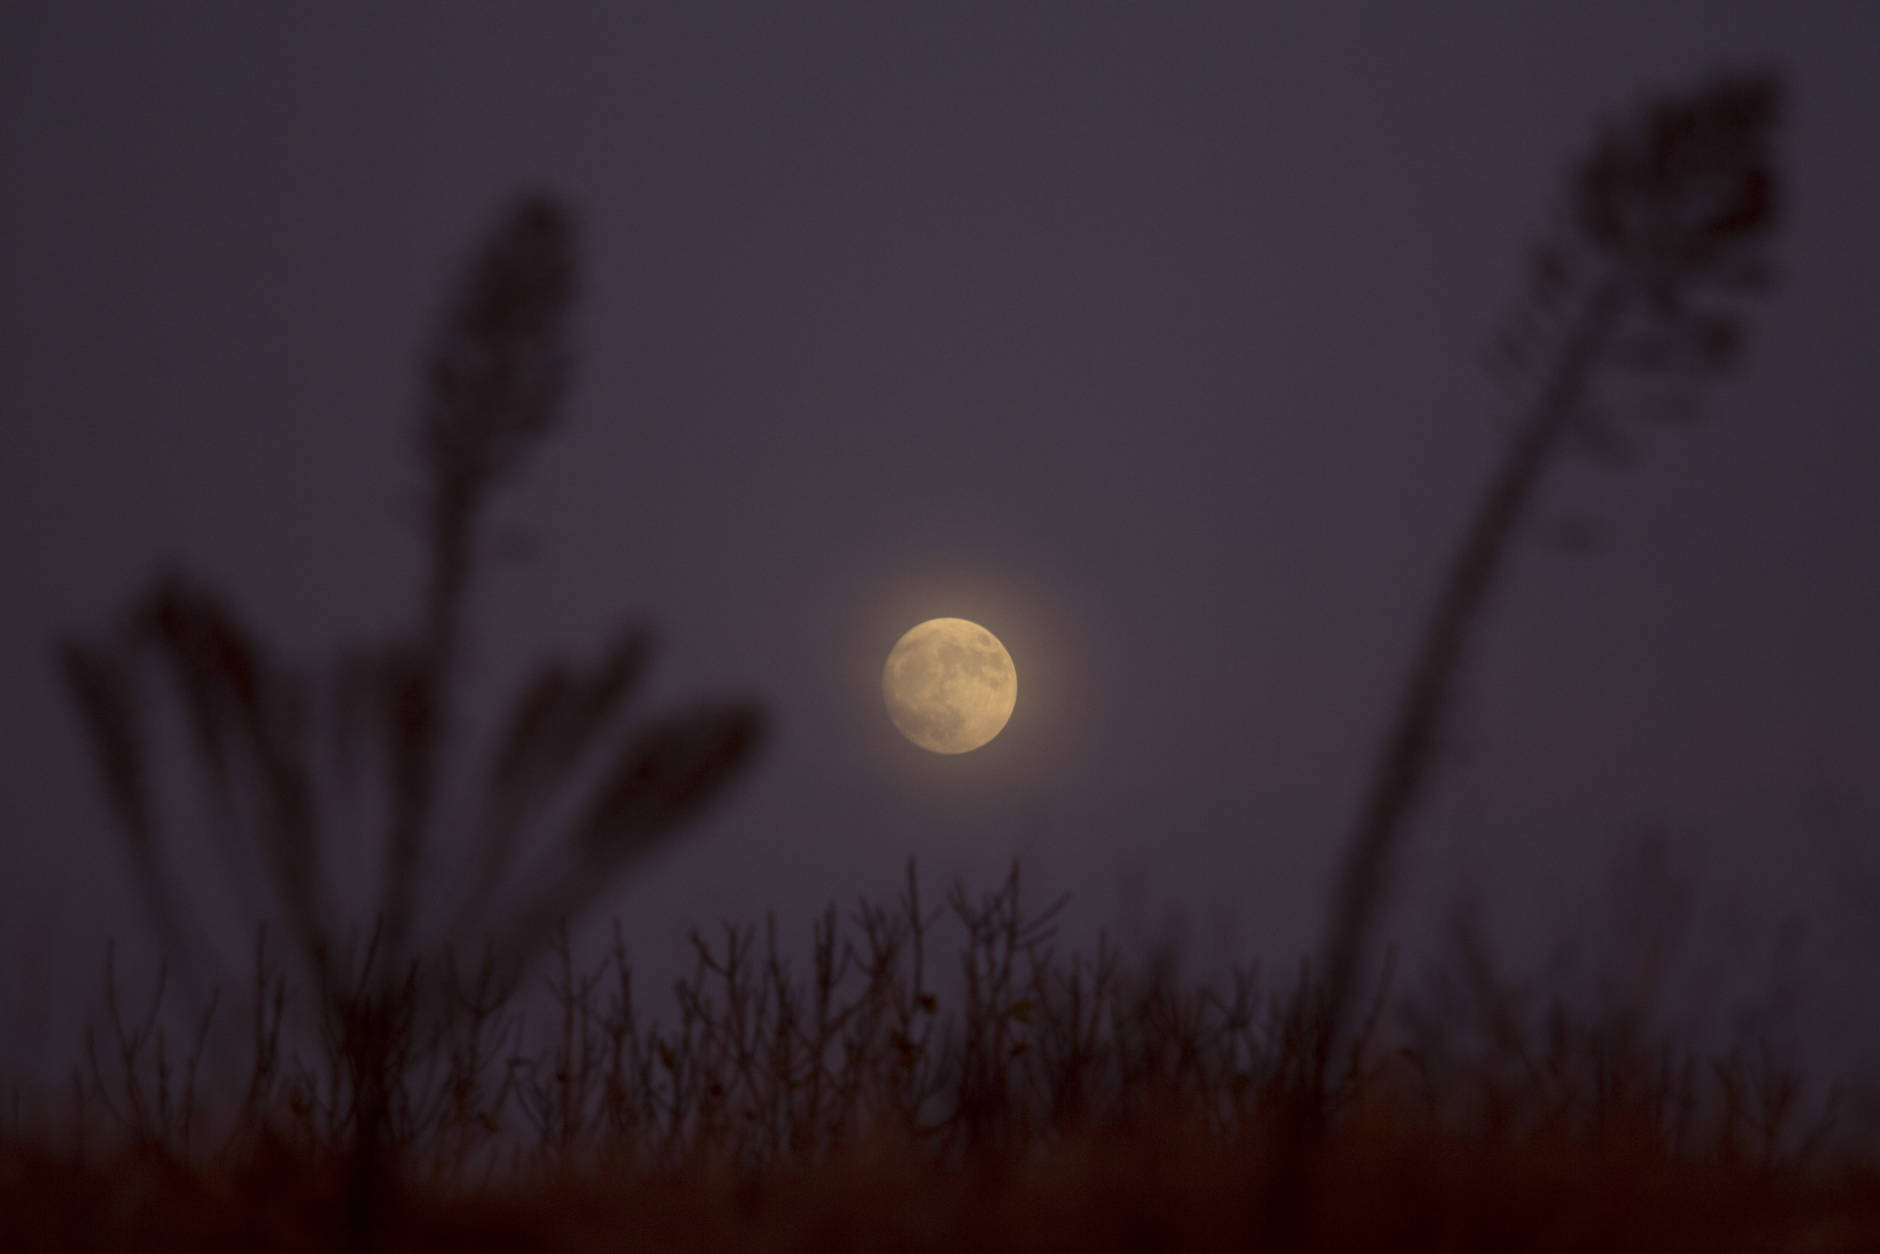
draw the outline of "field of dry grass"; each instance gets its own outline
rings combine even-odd
[[[0,1158],[0,1243],[7,1248],[733,1250],[1236,1250],[1273,1248],[1273,1207],[1299,1201],[1287,1245],[1317,1250],[1880,1250],[1880,1172],[1823,1093],[1757,1042],[1701,1057],[1625,1018],[1475,971],[1470,999],[1445,1005],[1440,1029],[1380,970],[1364,1021],[1343,1039],[1327,1039],[1326,1003],[1309,969],[1274,987],[1254,968],[1233,969],[1218,987],[1185,981],[1155,955],[1134,962],[1106,941],[1093,957],[1056,951],[1052,907],[1027,911],[1016,866],[1002,886],[975,899],[956,884],[943,906],[923,907],[913,867],[898,901],[818,916],[801,967],[769,927],[696,934],[694,967],[676,986],[677,1019],[662,1023],[636,1006],[631,962],[619,947],[584,967],[561,938],[527,981],[413,965],[390,1072],[368,1079],[343,1027],[291,998],[288,977],[259,946],[249,991],[225,1006],[249,1038],[216,1080],[175,1038],[202,1050],[199,1019],[118,1005],[79,1073],[58,1136],[14,1127]],[[391,1117],[382,1143],[365,1146],[360,1086],[383,1081]],[[1302,1099],[1318,1112],[1310,1136],[1288,1121]]]

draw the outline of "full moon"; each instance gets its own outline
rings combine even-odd
[[[1015,707],[1017,675],[1011,658],[996,636],[977,624],[959,618],[938,618],[919,623],[899,638],[885,662],[882,684],[885,704],[895,727],[914,744],[938,754],[961,754],[983,746],[1001,732]]]

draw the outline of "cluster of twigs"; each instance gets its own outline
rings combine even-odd
[[[1623,1014],[1573,1006],[1561,989],[1542,997],[1501,977],[1465,947],[1421,998],[1392,998],[1392,965],[1382,968],[1362,1028],[1348,1044],[1334,1044],[1324,984],[1307,965],[1288,984],[1269,983],[1257,966],[1232,969],[1220,985],[1180,982],[1165,955],[1135,961],[1102,936],[1093,959],[1057,954],[1053,918],[1065,902],[1027,913],[1016,864],[1002,886],[976,900],[955,883],[944,905],[923,910],[914,868],[892,906],[860,901],[844,920],[832,906],[812,922],[806,970],[797,970],[774,924],[691,934],[694,956],[665,1019],[647,1014],[620,934],[599,962],[578,962],[565,929],[556,933],[537,983],[504,982],[494,964],[410,968],[396,995],[399,1053],[387,1058],[375,1109],[358,1088],[341,1001],[317,1000],[309,1022],[263,942],[255,947],[245,1058],[204,1087],[197,1066],[217,1005],[200,1017],[187,1058],[172,1055],[158,1020],[162,986],[141,1017],[126,1019],[110,986],[109,1022],[76,1082],[81,1126],[105,1116],[118,1140],[200,1167],[240,1165],[265,1144],[329,1162],[353,1152],[365,1118],[380,1119],[381,1171],[448,1189],[507,1176],[715,1165],[751,1172],[804,1169],[883,1135],[938,1167],[1165,1125],[1228,1144],[1268,1136],[1303,1092],[1323,1101],[1321,1125],[1334,1134],[1383,1124],[1509,1144],[1538,1138],[1599,1145],[1616,1139],[1670,1157],[1772,1166],[1814,1163],[1831,1144],[1833,1096],[1818,1102],[1785,1056],[1756,1040],[1705,1058]],[[937,961],[938,931],[949,921],[964,940],[949,961]],[[430,1014],[421,1010],[425,987],[447,990]]]

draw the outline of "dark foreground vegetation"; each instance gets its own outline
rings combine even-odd
[[[582,964],[562,933],[533,977],[505,980],[493,963],[414,960],[401,975],[397,1049],[365,1086],[346,1028],[308,1004],[261,944],[245,991],[200,1020],[117,998],[75,1076],[58,1136],[20,1122],[0,1148],[0,1244],[8,1248],[730,1250],[1126,1250],[1267,1248],[1263,1184],[1277,1159],[1300,1151],[1282,1132],[1301,1093],[1324,1092],[1294,1243],[1313,1249],[1862,1251],[1880,1248],[1880,1171],[1838,1091],[1809,1084],[1764,1040],[1705,1056],[1681,1047],[1636,1009],[1504,978],[1466,937],[1442,967],[1402,981],[1384,964],[1349,1039],[1331,1040],[1322,982],[1306,967],[1275,981],[1244,967],[1211,984],[1185,980],[1165,953],[1131,958],[1109,940],[1068,959],[1055,948],[1054,906],[1027,913],[1016,866],[1005,884],[975,900],[957,884],[942,905],[922,906],[913,869],[897,901],[817,917],[807,952],[795,953],[771,926],[694,934],[695,955],[666,1015],[649,1014],[623,948]],[[348,1227],[366,1118],[379,1118],[375,1214],[364,1233]],[[220,1052],[208,1042],[237,1022],[248,1039]]]
[[[489,550],[488,510],[557,425],[570,371],[576,252],[570,216],[551,196],[523,199],[472,261],[427,355],[417,428],[426,577],[412,623],[316,672],[282,659],[206,584],[166,574],[108,630],[61,641],[58,658],[158,938],[190,996],[128,996],[108,962],[106,1011],[65,1094],[13,1100],[0,1151],[0,1249],[1288,1250],[1880,1251],[1880,1169],[1840,1093],[1810,1087],[1766,1037],[1708,1054],[1657,1029],[1646,1009],[1510,981],[1474,943],[1409,995],[1373,952],[1380,904],[1427,786],[1468,647],[1549,477],[1570,452],[1623,465],[1643,420],[1688,417],[1691,396],[1738,356],[1746,304],[1766,288],[1782,200],[1773,154],[1782,83],[1762,71],[1720,75],[1606,130],[1576,164],[1496,355],[1517,419],[1441,580],[1349,833],[1316,967],[1191,984],[1161,957],[1057,951],[1053,908],[1026,913],[1016,872],[992,894],[922,907],[913,870],[899,900],[823,915],[800,962],[769,928],[697,936],[694,967],[655,1014],[624,949],[577,959],[567,926],[745,771],[769,724],[749,701],[709,701],[626,726],[651,645],[640,627],[620,627],[592,666],[546,659],[507,705],[492,741],[473,754],[460,742],[471,577]],[[167,842],[196,826],[270,898],[238,997]],[[335,892],[332,845],[363,832],[380,837],[376,900]],[[189,819],[165,809],[179,743],[198,787]],[[457,901],[441,901],[442,863],[469,871]],[[943,919],[965,930],[957,949],[936,943]]]

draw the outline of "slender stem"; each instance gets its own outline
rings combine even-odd
[[[1364,803],[1347,842],[1325,943],[1328,1035],[1334,1036],[1349,1006],[1355,972],[1371,934],[1380,900],[1406,827],[1430,781],[1432,759],[1459,669],[1480,617],[1556,449],[1577,415],[1581,398],[1623,306],[1623,288],[1610,281],[1589,296],[1551,374],[1481,497],[1427,622],[1393,724],[1372,771]]]
[[[1451,702],[1455,678],[1475,628],[1555,451],[1577,415],[1580,401],[1623,309],[1626,290],[1614,279],[1590,293],[1530,411],[1481,495],[1425,626],[1389,732],[1380,749],[1357,820],[1347,840],[1324,943],[1322,1021],[1311,1072],[1286,1106],[1274,1169],[1269,1174],[1264,1208],[1267,1237],[1261,1248],[1290,1249],[1298,1243],[1309,1179],[1308,1150],[1324,1114],[1326,1075],[1352,999],[1356,971],[1373,932],[1380,901],[1407,826],[1427,786],[1442,720]]]
[[[395,973],[405,956],[426,829],[434,800],[439,759],[450,713],[447,696],[458,647],[463,606],[469,581],[473,521],[481,494],[475,485],[442,484],[443,498],[435,507],[431,539],[431,559],[419,621],[415,655],[409,661],[406,720],[390,836],[387,846],[387,873],[384,906],[390,956],[387,973]]]

